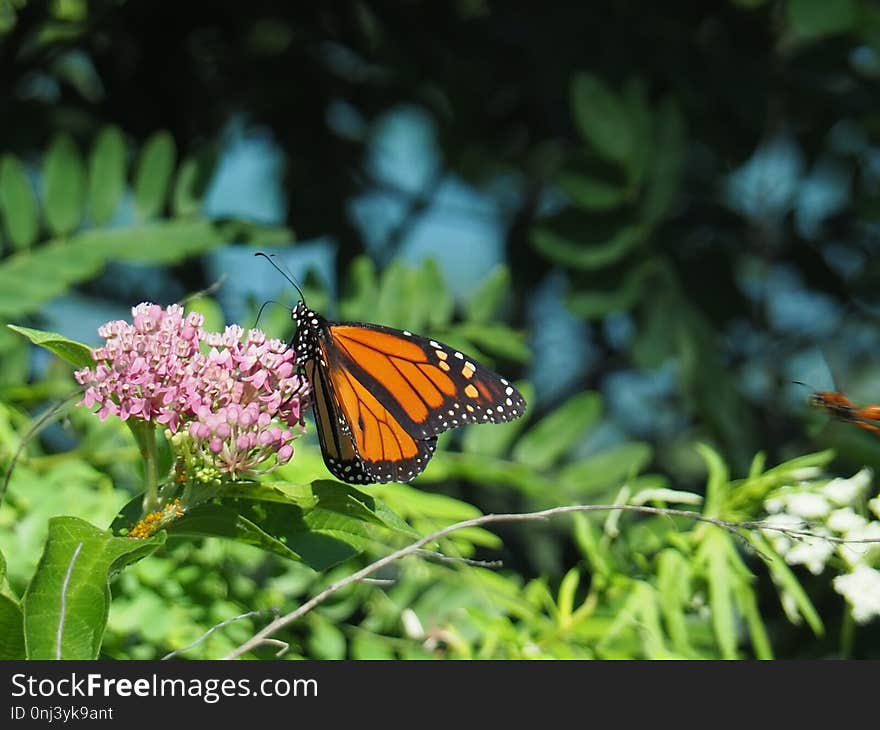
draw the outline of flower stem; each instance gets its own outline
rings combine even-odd
[[[840,658],[845,659],[851,659],[854,641],[855,625],[849,605],[845,604],[841,628],[840,649]]]
[[[148,432],[141,442],[142,455],[144,459],[145,481],[145,492],[143,502],[143,514],[147,515],[157,510],[159,506],[158,489],[158,450],[155,435],[155,430],[151,424]]]

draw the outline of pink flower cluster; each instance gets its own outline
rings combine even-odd
[[[192,312],[187,316],[178,304],[165,308],[144,302],[132,309],[133,324],[118,319],[99,328],[99,333],[107,343],[91,352],[97,366],[76,371],[75,377],[86,389],[80,404],[88,407],[99,406],[97,413],[103,419],[109,415],[146,420],[166,425],[173,434],[185,427],[198,450],[220,470],[233,474],[251,470],[274,454],[278,465],[291,459],[294,424],[300,423],[307,383],[295,373],[294,351],[280,340],[268,340],[260,330],[250,330],[244,338],[241,326],[228,326],[222,334],[203,331],[203,316]],[[206,353],[200,351],[201,341],[209,347]]]

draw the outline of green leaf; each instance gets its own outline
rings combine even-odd
[[[160,131],[153,134],[146,142],[138,160],[134,180],[134,189],[135,205],[139,219],[144,220],[157,216],[162,210],[168,197],[170,185],[176,158],[176,148],[172,135],[166,131]]]
[[[532,230],[530,237],[531,244],[538,252],[550,260],[565,266],[586,271],[604,268],[617,262],[645,240],[647,229],[640,225],[635,225],[618,216],[602,219],[594,216],[588,219],[577,213],[565,212],[548,219]]]
[[[772,647],[757,602],[757,598],[754,591],[749,583],[742,581],[737,584],[734,593],[737,606],[745,619],[747,625],[755,654],[758,659],[767,660],[774,658]]]
[[[176,216],[189,216],[197,214],[201,208],[202,201],[209,185],[215,164],[215,158],[212,151],[206,149],[196,156],[188,158],[180,165],[174,187],[172,208]]]
[[[0,660],[20,660],[26,658],[22,613],[18,604],[8,596],[0,594]]]
[[[375,264],[372,259],[366,256],[359,256],[350,264],[347,275],[346,295],[340,304],[340,316],[346,320],[362,321],[366,319],[366,314],[373,307],[377,297],[379,285]]]
[[[39,223],[37,199],[24,167],[18,159],[10,155],[5,155],[0,162],[0,215],[3,219],[8,236],[15,248],[22,249],[30,247],[36,240],[39,230]]]
[[[169,537],[221,537],[235,540],[294,561],[302,560],[301,556],[285,544],[285,540],[268,533],[253,521],[244,516],[237,506],[226,506],[222,504],[203,504],[189,509],[183,517],[168,525],[167,530]],[[344,559],[355,553],[346,551]]]
[[[202,220],[173,220],[142,225],[130,228],[94,229],[75,234],[67,239],[51,241],[31,251],[18,253],[0,261],[0,317],[10,319],[35,312],[46,302],[65,292],[72,284],[90,279],[102,270],[108,261],[119,260],[168,264],[175,263],[247,234],[250,227],[237,222],[219,223]],[[285,229],[277,229],[279,235],[283,232],[289,241],[290,232]]]
[[[250,544],[288,559],[304,562],[315,570],[323,571],[361,552],[373,544],[391,544],[394,535],[415,539],[419,536],[408,524],[379,500],[350,486],[330,480],[318,480],[310,484],[295,485],[284,482],[262,483],[245,482],[227,487],[221,499],[191,508],[182,517],[167,526],[168,537],[190,537],[219,536]],[[118,533],[135,522],[139,513],[140,497],[136,497],[120,512],[110,529]]]
[[[641,442],[629,442],[605,450],[560,469],[557,479],[559,485],[580,496],[585,496],[605,491],[638,474],[653,459],[653,449],[649,444]]]
[[[453,327],[449,334],[457,338],[462,338],[472,343],[478,348],[494,355],[508,359],[515,362],[527,362],[531,360],[532,354],[526,342],[525,335],[502,324],[482,324],[471,322],[465,322]],[[452,345],[452,341],[446,343]]]
[[[560,174],[558,180],[560,187],[576,206],[583,210],[590,211],[603,211],[618,207],[629,200],[631,192],[628,186],[623,185],[576,173],[565,172]]]
[[[497,313],[504,299],[508,295],[511,285],[510,271],[505,265],[497,265],[490,273],[469,300],[465,309],[466,319],[471,322],[483,324],[490,322]]]
[[[605,290],[577,291],[566,298],[567,307],[575,314],[588,319],[599,318],[613,312],[629,310],[647,294],[654,293],[649,285],[662,266],[656,258],[650,258],[630,268],[626,273],[622,281]]]
[[[81,343],[69,339],[58,333],[44,331],[8,324],[9,329],[22,335],[33,343],[50,351],[61,359],[77,368],[91,367],[95,364],[89,347]]]
[[[309,614],[308,623],[309,632],[308,637],[309,656],[317,659],[330,660],[338,660],[345,659],[347,646],[345,637],[341,630],[327,619],[316,612]]]
[[[731,548],[729,536],[716,528],[707,532],[699,548],[697,556],[700,562],[705,566],[706,576],[709,588],[709,601],[713,630],[723,659],[737,659],[737,644],[736,617],[734,611],[734,590],[738,579],[733,570],[728,555]]]
[[[704,515],[710,517],[722,517],[726,498],[729,491],[729,473],[726,465],[718,453],[707,444],[697,443],[696,448],[706,464],[709,474],[707,483]]]
[[[665,548],[657,557],[657,592],[659,604],[672,644],[676,651],[684,655],[693,655],[693,649],[689,639],[685,611],[691,599],[691,591],[690,587],[691,573],[690,563],[677,549]]]
[[[632,150],[631,130],[625,109],[617,96],[610,91],[600,79],[588,73],[579,73],[574,76],[571,86],[571,103],[575,122],[583,138],[590,143],[596,152],[607,159],[623,164],[629,161]]]
[[[68,134],[58,134],[53,140],[45,157],[43,176],[45,213],[48,226],[53,234],[63,236],[71,233],[77,228],[81,220],[85,190],[85,173],[79,150],[73,139]]]
[[[795,34],[804,39],[813,40],[828,36],[846,32],[854,28],[857,16],[857,7],[854,0],[787,0],[787,17],[790,25]]]
[[[570,622],[574,609],[575,594],[577,590],[580,580],[580,574],[577,568],[572,568],[566,574],[561,581],[557,600],[558,610],[558,623],[565,628]]]
[[[799,614],[804,618],[815,635],[819,637],[824,636],[824,626],[820,616],[806,592],[793,572],[777,552],[760,532],[750,530],[743,533],[745,537],[759,553],[770,558],[765,561],[769,568],[773,580],[781,592],[787,592],[792,598]]]
[[[429,258],[422,263],[422,267],[414,272],[416,281],[417,303],[419,311],[419,316],[414,318],[413,326],[421,329],[423,321],[428,329],[435,329],[445,326],[451,321],[454,310],[454,300],[445,282],[439,265],[435,259]]]
[[[387,639],[377,637],[367,632],[358,632],[352,642],[352,658],[358,660],[390,660],[395,659],[394,653],[388,643]]]
[[[652,165],[641,205],[642,213],[647,224],[653,226],[660,222],[668,213],[679,191],[680,176],[685,152],[685,137],[684,120],[678,107],[672,99],[667,98],[661,103],[654,120],[656,126]]]
[[[49,532],[43,554],[23,600],[24,629],[28,659],[96,659],[99,653],[109,608],[109,578],[125,566],[150,554],[164,542],[163,534],[144,540],[114,537],[110,532],[101,530],[76,517],[55,517],[49,520]]]
[[[572,397],[561,406],[546,416],[520,439],[513,451],[513,458],[537,470],[546,469],[556,462],[580,440],[587,431],[595,426],[601,416],[601,398],[596,392],[583,392]]]
[[[2,552],[0,552],[0,585],[1,587],[5,578],[7,567],[5,558]]]
[[[103,128],[95,140],[89,159],[89,202],[91,217],[95,224],[101,226],[106,225],[112,218],[125,192],[127,167],[127,151],[123,133],[118,127],[108,125]]]

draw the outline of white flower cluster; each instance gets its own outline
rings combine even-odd
[[[841,572],[833,581],[834,589],[846,599],[857,623],[865,623],[880,615],[880,496],[867,502],[868,511],[877,519],[870,519],[855,511],[871,483],[873,472],[864,468],[848,479],[836,478],[824,484],[809,479],[778,490],[764,502],[770,516],[764,521],[773,527],[808,531],[818,537],[790,535],[772,530],[764,531],[775,550],[791,565],[803,565],[814,575],[821,574],[834,554],[840,558]],[[828,541],[822,537],[844,538],[845,543]]]

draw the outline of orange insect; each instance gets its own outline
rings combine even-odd
[[[833,391],[814,391],[810,397],[809,402],[812,406],[823,409],[836,419],[844,422],[851,423],[864,429],[880,434],[880,405],[874,404],[863,406],[856,406],[848,397],[841,393]]]
[[[368,323],[329,321],[306,305],[302,291],[287,277],[302,297],[291,313],[296,329],[292,344],[303,372],[311,385],[313,409],[322,453],[327,468],[336,477],[348,483],[363,484],[393,481],[408,482],[422,472],[433,454],[438,433],[467,424],[507,422],[523,415],[527,402],[513,384],[454,347],[407,331]]]

